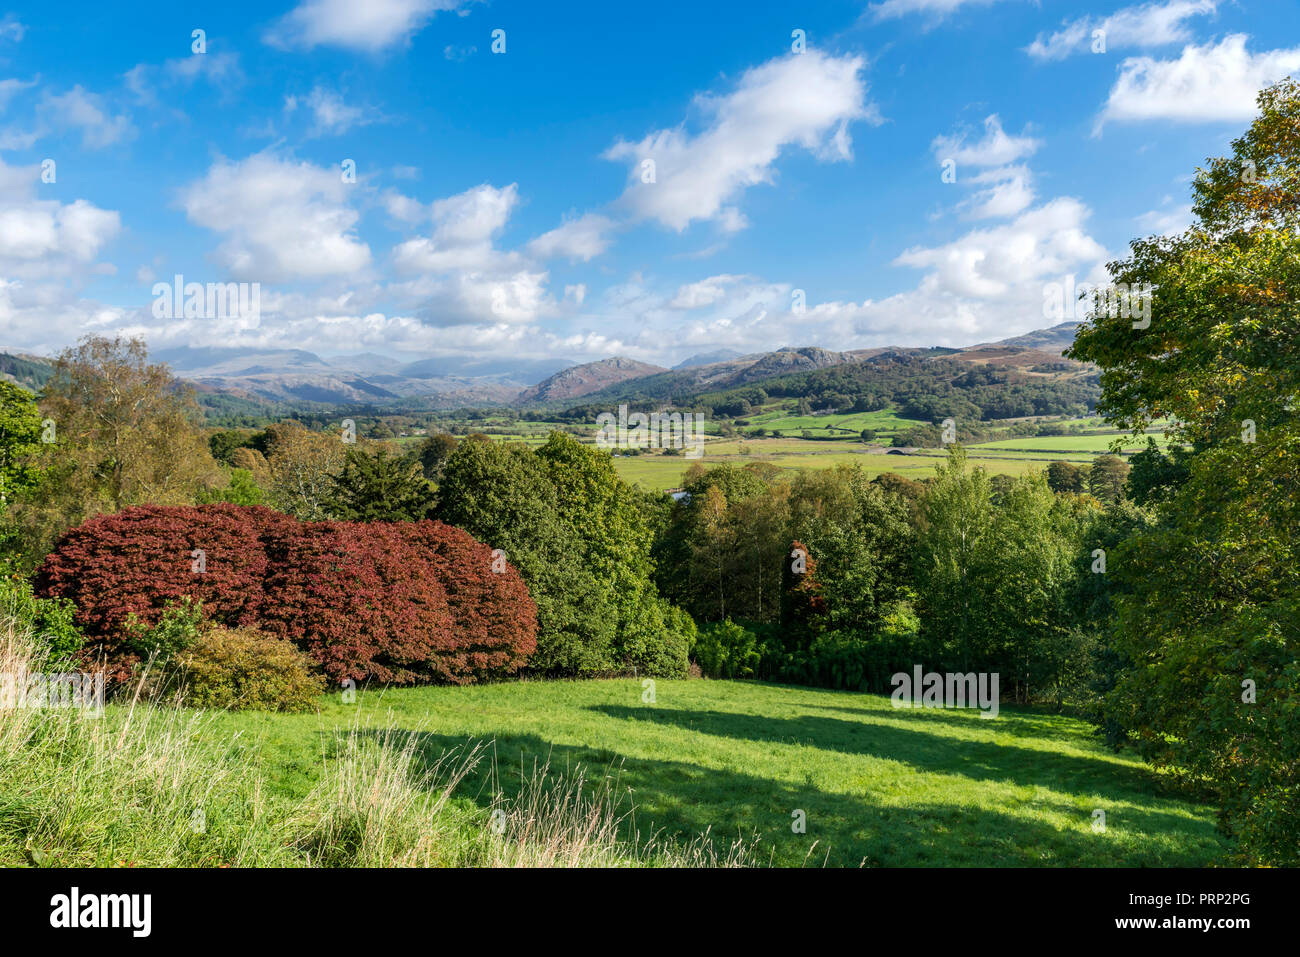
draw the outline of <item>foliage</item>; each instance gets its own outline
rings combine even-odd
[[[166,665],[198,642],[202,629],[204,617],[202,603],[183,596],[179,601],[167,603],[156,623],[146,624],[131,614],[123,624],[126,650],[141,659],[148,660],[158,665]]]
[[[181,696],[188,707],[235,710],[248,709],[267,711],[298,712],[314,710],[316,699],[324,689],[324,681],[314,670],[314,663],[290,643],[247,628],[232,629],[217,626],[205,630],[176,660],[180,673]]]
[[[54,667],[60,669],[72,669],[85,642],[85,637],[76,622],[77,609],[72,601],[60,597],[40,598],[35,596],[28,581],[20,575],[0,575],[0,616],[23,622],[29,626],[43,658]]]
[[[699,630],[692,654],[704,675],[711,678],[745,678],[754,676],[761,660],[755,633],[730,619],[708,625]]]
[[[406,462],[381,447],[371,451],[353,448],[346,453],[340,474],[329,476],[331,486],[323,503],[324,510],[334,518],[352,521],[415,521],[429,517],[433,507],[433,497],[428,484],[415,464]]]
[[[162,505],[191,503],[199,491],[217,484],[218,471],[199,423],[201,416],[192,392],[176,381],[164,364],[148,364],[147,351],[142,341],[88,337],[58,357],[40,400],[41,415],[53,421],[55,443],[43,443],[35,464],[47,473],[39,494],[26,495],[14,508],[29,564],[35,564],[61,532],[101,512],[112,512],[143,502]]]
[[[266,508],[213,505],[197,507],[135,507],[113,516],[100,516],[69,532],[50,555],[35,579],[37,595],[70,597],[78,603],[78,622],[89,636],[88,653],[108,661],[111,675],[123,677],[143,655],[132,635],[159,622],[168,604],[187,597],[201,602],[208,620],[231,627],[257,627],[298,644],[335,680],[372,677],[391,682],[439,681],[462,682],[515,671],[534,649],[535,608],[517,571],[505,563],[495,566],[490,549],[460,530],[436,523],[302,523]]]
[[[657,675],[684,674],[690,638],[683,619],[671,615],[650,581],[650,523],[642,507],[642,497],[617,477],[607,454],[582,446],[570,437],[554,432],[546,444],[535,452],[523,446],[470,439],[462,441],[445,463],[439,489],[438,518],[466,529],[501,550],[519,568],[538,604],[538,649],[531,666],[545,674],[596,674],[633,671]]]
[[[1300,236],[1300,84],[1290,78],[1258,94],[1259,115],[1228,156],[1211,160],[1193,181],[1195,224],[1180,235],[1133,241],[1129,258],[1109,265],[1112,281],[1153,287],[1150,328],[1135,331],[1128,320],[1100,312],[1079,332],[1072,353],[1101,366],[1101,410],[1135,433],[1156,419],[1170,418],[1172,436],[1191,448],[1169,461],[1143,461],[1139,494],[1157,507],[1155,522],[1122,544],[1109,564],[1115,585],[1111,642],[1123,667],[1106,699],[1104,717],[1155,764],[1205,784],[1218,795],[1224,829],[1238,839],[1245,862],[1295,865],[1300,859],[1298,702],[1300,577],[1300,496]]]
[[[34,487],[40,475],[30,461],[39,450],[42,429],[41,418],[33,394],[0,378],[0,509],[6,507],[10,499]]]

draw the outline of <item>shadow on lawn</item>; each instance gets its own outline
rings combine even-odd
[[[499,786],[509,795],[518,790],[521,775],[549,762],[552,772],[584,770],[589,781],[610,777],[615,793],[624,795],[619,812],[635,807],[634,825],[643,838],[660,832],[686,841],[708,830],[717,844],[759,833],[761,860],[773,853],[775,863],[844,866],[942,866],[1073,865],[1198,866],[1218,848],[1212,834],[1185,819],[1153,810],[1125,808],[1108,812],[1110,835],[1091,834],[1089,813],[1061,803],[1034,801],[1034,808],[1058,810],[1078,819],[1078,827],[1064,830],[1029,817],[949,804],[918,804],[902,808],[884,805],[871,794],[851,795],[686,762],[632,757],[605,749],[555,744],[533,734],[497,736],[492,743]],[[486,761],[457,792],[484,808],[490,804],[492,770]],[[416,732],[426,761],[433,762],[448,749],[463,747],[467,739],[427,732]],[[599,708],[614,716],[673,722],[665,711]],[[793,834],[790,825],[794,810],[806,812],[807,834]],[[1129,797],[1114,794],[1117,803]]]
[[[915,728],[903,728],[875,720],[886,715],[864,712],[858,722],[815,715],[782,718],[725,712],[598,705],[591,708],[616,719],[663,723],[711,735],[775,743],[811,745],[820,749],[908,763],[919,771],[962,776],[976,780],[1004,780],[1016,785],[1036,785],[1074,792],[1110,792],[1132,799],[1149,798],[1156,790],[1155,776],[1140,766],[992,742],[946,737],[925,729],[924,721],[933,720],[935,712],[925,712]]]

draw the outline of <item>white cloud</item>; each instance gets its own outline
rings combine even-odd
[[[956,164],[957,183],[983,186],[957,207],[975,218],[1005,217],[1017,214],[1030,206],[1035,198],[1030,169],[1018,160],[1033,155],[1042,143],[1029,135],[1011,136],[1005,133],[998,115],[993,113],[984,119],[985,132],[982,139],[968,144],[966,132],[950,136],[937,136],[931,144],[936,160],[942,165],[951,161]],[[972,166],[983,170],[973,176],[967,176],[964,168]]]
[[[8,277],[44,278],[85,272],[85,267],[94,261],[104,246],[121,232],[120,215],[115,211],[101,209],[81,198],[67,204],[35,198],[40,175],[40,166],[10,167],[0,161],[0,267]]]
[[[87,91],[77,84],[65,94],[57,95],[46,93],[42,99],[41,109],[44,114],[52,118],[57,125],[81,130],[84,147],[93,149],[102,148],[127,138],[135,132],[129,119],[125,114],[112,115],[101,97]]]
[[[1125,59],[1097,124],[1098,131],[1106,121],[1131,121],[1165,120],[1194,123],[1247,121],[1255,117],[1255,96],[1263,88],[1300,69],[1300,46],[1257,53],[1246,50],[1247,36],[1235,33],[1216,44],[1186,46],[1176,60],[1162,60],[1144,57]]]
[[[377,117],[372,109],[352,106],[345,103],[341,94],[318,85],[303,99],[293,96],[285,97],[285,112],[293,112],[301,104],[311,111],[313,119],[312,135],[340,135],[355,126],[367,125],[376,121]]]
[[[455,10],[463,5],[464,0],[368,0],[358,3],[353,0],[306,0],[280,19],[264,36],[266,42],[277,47],[309,50],[322,45],[374,53],[400,43],[406,43],[440,11]]]
[[[1177,207],[1149,211],[1135,218],[1135,221],[1141,229],[1149,235],[1174,236],[1180,234],[1192,225],[1195,220],[1191,204],[1185,204]]]
[[[749,278],[745,276],[722,274],[680,286],[668,306],[673,309],[692,310],[710,306],[725,298],[729,289],[738,283]]]
[[[985,133],[984,138],[968,146],[965,133],[952,136],[937,136],[930,145],[939,162],[949,159],[954,160],[958,166],[969,165],[984,167],[1006,165],[1032,155],[1041,146],[1041,141],[1026,135],[1015,137],[1006,135],[1002,127],[998,114],[992,114],[984,119]]]
[[[1029,207],[1036,196],[1031,184],[1032,175],[1026,166],[1020,164],[987,170],[972,178],[970,182],[978,184],[991,184],[985,189],[979,190],[966,205],[974,218],[992,218],[1012,216]]]
[[[745,72],[731,93],[696,97],[696,104],[708,120],[704,129],[694,135],[681,126],[651,133],[638,142],[618,141],[603,154],[609,159],[629,161],[628,185],[619,203],[637,219],[651,219],[680,232],[696,220],[715,221],[726,231],[741,228],[745,222],[734,204],[747,187],[774,182],[774,165],[784,148],[797,145],[828,161],[851,159],[851,141],[846,128],[853,120],[874,117],[861,74],[866,64],[862,57],[835,57],[811,49],[803,54],[780,57]],[[655,182],[643,182],[643,160],[654,161]]]
[[[999,0],[885,0],[885,2],[871,5],[870,9],[877,21],[903,17],[914,13],[927,15],[932,21],[938,21],[955,12],[963,6],[987,6]]]
[[[16,42],[21,42],[25,34],[26,28],[23,23],[18,20],[14,14],[7,14],[0,22],[0,39],[7,39]]]
[[[428,216],[433,226],[432,236],[414,238],[399,245],[394,252],[395,261],[400,271],[408,273],[424,272],[439,273],[455,270],[479,270],[500,268],[512,257],[495,249],[492,241],[505,226],[518,201],[518,186],[513,183],[500,189],[484,184],[451,197],[434,201],[428,208]],[[404,197],[389,198],[387,204],[390,213],[410,217],[414,211]]]
[[[265,282],[309,278],[321,278],[355,273],[370,263],[370,249],[353,234],[360,215],[348,205],[348,185],[342,183],[339,171],[259,153],[237,162],[218,158],[204,178],[191,184],[182,192],[181,203],[190,221],[226,236],[216,252],[217,259],[235,278]]]
[[[1059,60],[1076,53],[1088,52],[1092,49],[1094,31],[1103,31],[1107,50],[1129,47],[1147,48],[1185,42],[1191,39],[1191,32],[1185,21],[1195,16],[1210,15],[1216,12],[1217,0],[1170,0],[1164,4],[1156,2],[1122,9],[1105,18],[1084,17],[1063,23],[1062,28],[1049,35],[1040,34],[1024,51],[1033,57],[1042,60]]]
[[[519,201],[517,183],[499,189],[485,183],[456,195],[435,201],[426,208],[432,233],[402,242],[392,251],[396,271],[416,278],[390,288],[407,296],[432,323],[445,325],[480,322],[521,324],[555,313],[557,305],[547,291],[549,272],[535,268],[519,252],[497,250],[495,242]],[[397,194],[389,194],[385,201],[390,213],[409,222],[418,207]]]
[[[610,218],[599,214],[589,213],[563,223],[560,226],[537,237],[528,244],[527,249],[533,255],[543,260],[560,257],[586,262],[600,255],[608,248],[614,223]]]

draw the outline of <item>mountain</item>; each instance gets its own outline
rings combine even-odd
[[[614,357],[567,368],[554,374],[519,394],[518,402],[542,402],[575,398],[587,395],[626,381],[665,372],[664,368],[624,357]]]
[[[10,382],[32,392],[39,390],[52,375],[52,365],[49,359],[33,355],[0,353],[0,380]]]
[[[287,403],[306,402],[329,404],[386,404],[414,398],[428,400],[424,404],[434,408],[451,408],[464,405],[507,404],[536,377],[537,363],[527,360],[464,360],[453,358],[428,359],[407,362],[372,352],[326,358],[305,350],[262,350],[250,348],[178,347],[155,351],[151,357],[167,363],[177,375],[195,384],[203,393],[233,395]],[[563,366],[563,360],[550,360],[539,365],[548,374]]]
[[[992,346],[1022,348],[1054,353],[1060,355],[1073,343],[1076,332],[1082,323],[1074,321],[1066,321],[1050,328],[1037,330],[1015,337],[971,347],[972,350]]]
[[[673,371],[721,362],[731,359],[738,358],[744,354],[730,349],[721,349],[710,352],[697,354],[689,357],[673,367]]]

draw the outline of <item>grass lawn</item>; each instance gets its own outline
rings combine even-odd
[[[657,681],[655,704],[642,703],[642,684],[631,679],[359,691],[355,704],[343,704],[339,694],[323,697],[320,712],[312,715],[220,714],[210,733],[238,736],[247,769],[259,771],[271,800],[292,800],[310,791],[341,730],[394,728],[419,733],[427,761],[472,739],[492,741],[499,786],[509,793],[525,772],[549,760],[552,770],[583,767],[589,780],[607,778],[636,806],[635,825],[643,836],[655,831],[688,839],[707,828],[720,840],[759,835],[759,858],[786,865],[1068,865],[1197,866],[1214,862],[1223,849],[1214,829],[1212,809],[1164,791],[1156,777],[1132,757],[1112,755],[1091,735],[1088,725],[1070,718],[1004,708],[997,719],[981,719],[975,711],[895,711],[888,697],[745,682]],[[487,805],[491,770],[484,766],[462,785],[458,800]],[[806,812],[806,835],[791,832],[793,812]],[[1106,811],[1106,833],[1092,832],[1094,809]]]

